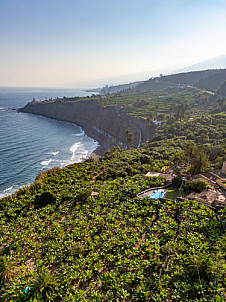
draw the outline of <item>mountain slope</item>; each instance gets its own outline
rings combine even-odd
[[[217,69],[213,70],[195,71],[175,74],[163,76],[158,77],[149,79],[149,80],[142,83],[135,88],[138,91],[144,91],[150,89],[157,90],[166,88],[170,86],[181,85],[189,85],[207,90],[211,90],[214,91],[218,89],[223,83],[226,79],[226,69]]]
[[[204,78],[195,83],[195,86],[199,88],[201,88],[207,90],[217,91],[217,89],[219,89],[221,85],[225,82],[226,78],[226,70],[224,69],[222,70],[220,70],[215,73],[212,74],[207,77]]]
[[[217,93],[221,95],[226,97],[226,81],[224,81],[224,82],[217,91]]]
[[[184,68],[180,70],[176,71],[179,72],[188,72],[192,70],[196,70],[213,69],[217,69],[226,68],[226,55],[222,55],[220,56],[219,56],[206,60],[200,62]]]

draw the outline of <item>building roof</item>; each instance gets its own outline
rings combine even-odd
[[[156,172],[149,172],[144,176],[147,177],[158,177],[160,173]]]
[[[163,173],[153,172],[149,172],[144,176],[147,177],[165,177],[167,182],[172,182],[172,180],[175,176],[175,174]]]
[[[206,201],[211,203],[216,200],[219,194],[218,192],[212,190],[208,190],[208,189],[200,193],[197,193],[193,192],[186,196],[186,198],[193,199],[203,199],[206,203]]]
[[[100,193],[93,191],[91,194],[91,196],[95,197],[96,196]]]

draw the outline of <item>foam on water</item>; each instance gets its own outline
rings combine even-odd
[[[55,151],[57,152],[51,152],[50,154],[54,155],[54,156],[60,153],[58,152],[60,151]]]
[[[14,188],[13,187],[12,185],[11,187],[7,188],[4,190],[2,191],[5,192],[10,191]]]
[[[70,147],[70,151],[72,154],[70,161],[73,161],[74,160],[76,155],[76,151],[78,148],[80,144],[81,143],[76,143]]]
[[[0,198],[6,197],[7,196],[13,193],[13,192],[17,189],[13,187],[15,186],[10,186],[12,187],[7,188],[1,192],[0,193]]]
[[[84,135],[84,131],[83,133],[72,134],[72,136],[80,137]]]
[[[50,159],[48,160],[42,161],[40,164],[44,166],[48,166],[52,161],[52,159]]]

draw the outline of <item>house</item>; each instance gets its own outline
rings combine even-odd
[[[211,204],[215,207],[218,206],[222,207],[226,207],[226,198],[223,194],[219,194],[217,197],[217,199]]]
[[[191,200],[195,200],[204,204],[208,206],[214,206],[212,207],[221,206],[226,206],[226,197],[218,191],[207,189],[200,193],[197,193],[193,192],[186,196],[186,198]]]

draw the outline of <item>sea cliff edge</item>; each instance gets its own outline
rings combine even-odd
[[[99,142],[99,146],[91,155],[91,157],[96,157],[103,156],[108,149],[114,146],[118,146],[122,148],[127,148],[127,139],[125,133],[128,130],[133,133],[133,143],[132,147],[137,148],[145,141],[153,136],[155,129],[155,125],[151,126],[146,124],[145,120],[135,118],[128,115],[116,106],[109,106],[105,107],[100,105],[97,101],[90,99],[92,100],[78,101],[69,101],[65,100],[55,101],[32,102],[23,107],[18,110],[20,112],[29,113],[68,122],[74,123],[82,127],[86,134]]]

